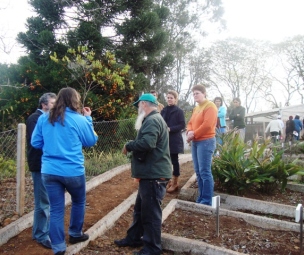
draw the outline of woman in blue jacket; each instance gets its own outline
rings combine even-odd
[[[178,93],[170,89],[167,93],[167,105],[161,112],[161,114],[167,124],[169,133],[169,144],[171,161],[173,166],[173,180],[170,181],[167,186],[167,192],[171,193],[178,190],[178,179],[180,175],[180,168],[179,163],[178,154],[184,152],[184,147],[182,135],[182,131],[185,127],[185,121],[184,112],[176,105],[178,101]]]
[[[216,129],[216,136],[217,142],[218,144],[222,144],[222,142],[221,135],[225,133],[226,133],[226,115],[227,111],[225,107],[223,106],[223,102],[221,97],[216,97],[214,100],[214,102],[217,107],[218,111],[218,115]]]
[[[92,122],[91,111],[89,107],[81,108],[80,96],[76,90],[72,88],[62,88],[59,93],[53,109],[49,113],[40,116],[31,138],[31,142],[32,146],[43,150],[42,161],[42,179],[44,183],[49,197],[50,205],[50,228],[49,233],[53,252],[58,255],[64,254],[66,249],[64,226],[65,198],[65,189],[71,196],[72,204],[69,231],[69,242],[72,244],[85,241],[90,237],[82,232],[85,211],[86,197],[86,186],[84,162],[84,156],[82,152],[83,146],[87,147],[92,146],[96,143],[98,137],[94,131]]]

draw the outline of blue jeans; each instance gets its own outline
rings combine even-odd
[[[212,199],[214,187],[214,182],[211,170],[212,157],[216,146],[216,138],[210,138],[210,139],[199,141],[192,141],[192,156],[193,160],[194,168],[196,174],[198,186],[198,191],[199,193],[196,202],[207,205],[212,205]]]
[[[222,134],[226,133],[226,127],[222,127],[220,128],[216,128],[216,143],[222,145],[223,143],[222,138]]]
[[[296,136],[294,134],[294,140],[299,140],[300,136],[300,131],[302,130],[297,130],[295,131],[299,134]]]
[[[148,254],[161,254],[161,236],[162,214],[161,204],[164,197],[166,193],[166,189],[167,181],[147,180],[141,179],[139,183],[139,188],[134,207],[133,218],[133,222],[128,230],[126,239],[132,242],[138,242],[142,239],[144,243],[143,251],[144,251]]]
[[[43,242],[41,241],[49,240],[49,219],[50,211],[49,200],[46,189],[41,178],[41,172],[31,172],[33,181],[34,195],[34,214],[32,232],[32,238],[38,242]]]
[[[79,237],[83,234],[82,229],[84,221],[85,210],[86,196],[86,186],[85,175],[78,176],[74,177],[65,177],[54,175],[42,174],[42,178],[49,196],[50,204],[50,240],[51,238],[53,252],[55,253],[66,250],[64,227],[65,198],[65,189],[71,196],[72,204],[69,229],[68,232],[70,236]]]

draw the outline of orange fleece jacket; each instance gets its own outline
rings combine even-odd
[[[215,133],[217,120],[217,115],[218,111],[216,105],[212,102],[208,100],[207,100],[200,104],[194,108],[192,115],[189,122],[188,123],[187,128],[187,132],[190,131],[194,131],[194,141],[199,141],[204,140],[215,137]]]

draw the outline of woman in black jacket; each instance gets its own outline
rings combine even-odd
[[[180,175],[180,169],[178,157],[178,154],[184,152],[184,147],[182,135],[181,131],[185,128],[185,121],[184,112],[177,106],[178,98],[178,92],[171,90],[169,90],[166,97],[168,105],[161,111],[161,114],[167,124],[169,133],[169,144],[171,160],[173,167],[173,180],[171,180],[167,186],[167,192],[173,192],[178,190],[178,179]]]

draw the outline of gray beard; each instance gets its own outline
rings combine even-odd
[[[144,111],[140,111],[142,112],[139,112],[135,123],[135,130],[137,130],[137,131],[141,128],[143,120],[144,120],[145,116],[145,112]]]

